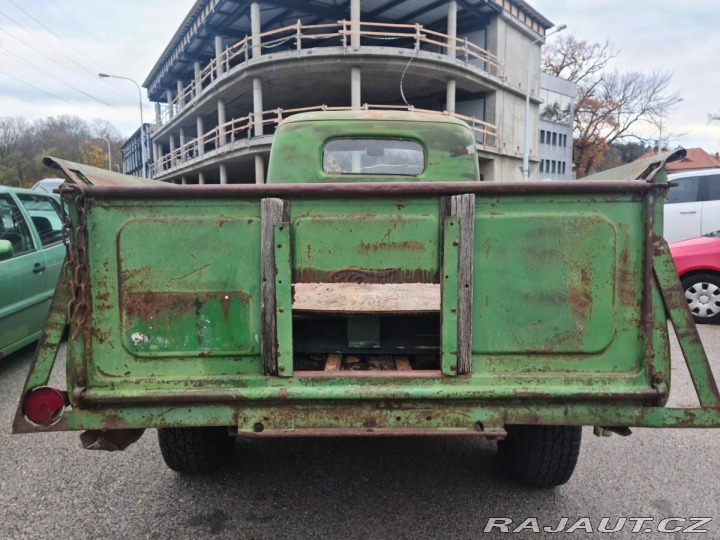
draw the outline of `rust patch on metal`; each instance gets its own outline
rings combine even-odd
[[[624,308],[639,310],[637,291],[637,275],[636,268],[630,263],[630,255],[626,246],[620,253],[619,260],[618,278],[617,282],[620,305]]]
[[[367,255],[371,253],[377,253],[381,251],[387,251],[391,250],[395,251],[414,252],[420,252],[425,250],[425,245],[419,241],[386,242],[368,243],[361,241],[359,250],[357,251],[362,255]]]
[[[175,313],[183,313],[194,312],[199,316],[199,309],[196,303],[197,297],[185,294],[171,293],[133,293],[125,296],[124,308],[128,317],[133,318],[137,318],[145,322],[149,322],[161,312],[167,311]]]
[[[370,284],[403,283],[438,283],[438,272],[421,269],[412,269],[392,268],[378,269],[350,267],[328,271],[309,268],[300,269],[295,276],[295,281],[299,283],[366,283]]]

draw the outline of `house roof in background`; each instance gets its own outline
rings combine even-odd
[[[674,172],[699,169],[716,168],[720,168],[720,157],[717,155],[712,155],[700,148],[687,149],[687,153],[686,157],[680,160],[669,163],[665,166],[668,172]],[[639,157],[636,161],[642,160],[655,155],[655,152],[648,152]]]

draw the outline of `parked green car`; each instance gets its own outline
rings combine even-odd
[[[38,339],[44,323],[65,256],[65,248],[62,242],[62,224],[59,198],[54,195],[23,189],[0,187],[0,359]]]

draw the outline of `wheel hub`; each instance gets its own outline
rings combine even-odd
[[[694,284],[685,290],[685,296],[690,310],[696,317],[708,318],[712,317],[720,313],[720,288],[712,283],[702,281]]]

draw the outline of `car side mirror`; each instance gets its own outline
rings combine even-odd
[[[13,254],[13,247],[11,242],[7,240],[0,240],[0,261],[12,258]]]

